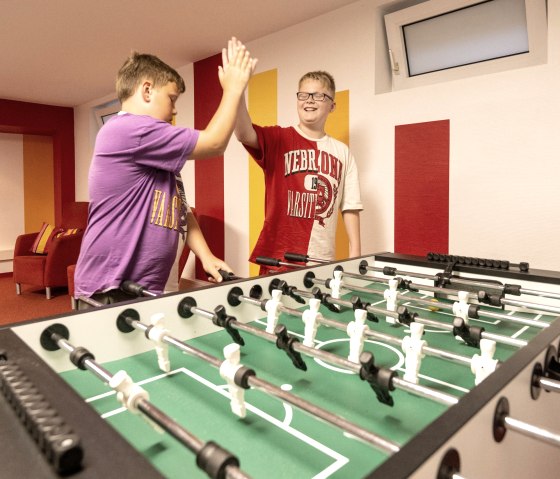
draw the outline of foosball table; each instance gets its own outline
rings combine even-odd
[[[494,478],[557,477],[560,466],[560,383],[560,273],[505,262],[432,254],[425,257],[381,253],[348,260],[308,266],[306,260],[288,272],[247,279],[238,279],[191,291],[153,297],[136,284],[126,286],[141,296],[131,301],[26,323],[0,330],[0,441],[1,477],[249,477]]]

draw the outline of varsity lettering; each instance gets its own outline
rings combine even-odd
[[[311,193],[288,190],[288,202],[287,215],[292,217],[305,218],[314,218],[317,199],[317,193]]]
[[[169,229],[178,230],[178,220],[180,216],[181,201],[178,195],[173,195],[170,202],[167,201],[167,195],[163,192],[156,189],[154,192],[152,206],[152,211],[149,223]]]

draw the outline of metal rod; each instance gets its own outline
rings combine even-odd
[[[560,293],[547,292],[521,288],[520,291],[521,294],[525,294],[535,296],[544,297],[552,299],[560,299]]]
[[[542,388],[546,390],[546,391],[559,393],[560,391],[560,381],[559,381],[544,377],[540,377],[539,382]]]
[[[206,444],[175,421],[145,398],[140,398],[135,402],[135,407],[152,421],[163,429],[191,451],[197,455]],[[92,359],[85,359],[83,362],[84,366],[102,380],[106,384],[108,385],[113,376],[99,364]],[[77,349],[68,341],[59,335],[55,333],[50,336],[56,344],[70,354]],[[247,475],[242,472],[235,466],[226,466],[226,477],[250,479]]]
[[[428,356],[433,356],[452,361],[457,363],[466,365],[470,367],[472,359],[468,357],[459,355],[451,352],[434,348],[428,346],[424,346],[423,350]],[[364,334],[368,337],[388,343],[396,345],[400,347],[402,344],[402,339],[382,333],[376,331],[372,329],[368,329]],[[342,322],[327,318],[322,316],[318,318],[318,322],[327,326],[338,329],[342,331],[346,331],[347,324]],[[303,314],[300,310],[296,310],[291,308],[285,308],[291,310],[287,313],[296,316],[302,316]]]
[[[359,374],[361,369],[361,365],[353,362],[329,352],[306,346],[299,342],[293,342],[293,350],[303,353],[307,355],[344,368],[355,373]],[[430,394],[431,389],[423,386],[418,386],[418,389],[407,387],[408,392],[416,393],[423,397],[428,397],[441,403],[447,405],[454,405],[458,400],[456,397],[435,391],[434,394]],[[237,320],[231,322],[232,327],[236,328],[239,323]],[[407,381],[399,380],[396,384],[408,383]],[[244,296],[240,295],[238,299],[243,301]],[[341,299],[339,302],[352,304]],[[277,337],[273,337],[274,343]]]
[[[377,435],[362,428],[339,416],[329,412],[279,388],[271,388],[268,383],[255,376],[251,376],[248,381],[251,386],[264,391],[309,413],[327,422],[340,428],[362,440],[377,447],[385,452],[393,454],[400,450],[400,446],[394,442]]]
[[[484,339],[490,339],[496,341],[494,342],[506,344],[520,348],[524,347],[528,345],[528,341],[513,338],[509,338],[506,336],[498,335],[484,331],[481,335]]]
[[[112,377],[112,374],[100,365],[94,361],[87,358],[84,362],[84,366],[93,373],[107,385]],[[61,336],[55,333],[51,335],[52,338],[61,349],[63,349],[70,354],[76,349],[74,346]]]
[[[484,317],[502,320],[503,321],[515,323],[524,325],[528,326],[532,326],[537,328],[544,329],[549,328],[550,324],[545,322],[523,318],[520,318],[500,313],[496,313],[489,311],[483,310],[479,310],[477,315]]]
[[[463,279],[455,276],[450,278],[449,277],[450,284],[457,283],[470,286],[480,286],[487,289],[491,289],[502,292],[505,286],[506,285],[498,285],[489,282],[485,282],[483,278],[475,279]],[[551,292],[520,288],[520,293],[530,295],[544,297],[554,299],[560,299],[560,294]],[[438,277],[435,275],[427,275],[425,274],[398,270],[394,268],[395,274],[437,281]],[[375,267],[367,265],[362,265],[366,270],[384,273],[384,269],[379,267]]]
[[[422,397],[431,399],[439,403],[450,406],[458,403],[459,399],[455,397],[430,388],[401,379],[397,377],[393,379],[393,385],[404,391],[409,392]]]
[[[484,310],[479,310],[477,314],[483,317],[488,317],[518,324],[544,329],[550,327],[549,323],[541,321],[517,317],[499,313],[495,313]],[[426,299],[418,298],[397,293],[397,299],[403,301],[416,303],[424,305],[429,308],[434,307],[434,302]],[[370,288],[361,287],[353,284],[344,283],[341,288],[351,291],[357,291],[364,292],[371,294],[383,295],[383,291],[374,290]],[[453,306],[442,302],[438,302],[437,307],[439,309],[444,309],[449,311],[453,311]],[[435,292],[448,294],[450,290],[443,288],[438,288],[432,287],[431,290]],[[422,285],[411,283],[412,287],[422,290],[424,287]],[[556,312],[560,313],[560,307]]]
[[[219,367],[222,361],[196,348],[190,346],[168,335],[163,335],[163,341],[179,349],[183,352],[192,356],[197,357],[208,362],[214,366]],[[133,320],[135,321],[131,321],[131,326],[144,332],[150,327],[137,320]]]
[[[540,304],[524,301],[503,298],[499,301],[504,305],[516,306],[546,312],[557,314],[560,314],[560,307],[553,306]]]
[[[560,447],[560,435],[538,427],[513,418],[509,416],[505,416],[503,419],[505,425],[508,430],[512,430],[545,443]]]
[[[335,414],[323,409],[268,382],[254,376],[248,376],[248,384],[264,392],[281,399],[327,422],[344,430],[349,433],[382,450],[389,453],[394,453],[399,451],[400,445],[366,430],[354,424]],[[177,339],[167,334],[163,334],[162,340],[186,353],[204,360],[219,369],[223,361],[196,348],[188,346]],[[150,327],[137,320],[133,320],[131,325],[140,331],[145,331]],[[178,434],[183,434],[181,430]],[[237,323],[236,320],[231,323]],[[275,341],[275,336],[269,335],[273,337]]]
[[[483,331],[480,336],[485,339],[491,339],[495,342],[515,346],[520,348],[528,345],[527,341],[520,340],[490,333]],[[454,326],[452,325],[416,316],[414,317],[414,321],[419,323],[452,332],[454,331]],[[373,306],[367,304],[366,310],[375,314],[382,314],[394,318],[398,321],[399,317],[398,313]],[[351,302],[330,297],[326,300],[333,304],[340,304],[345,306],[352,307]],[[435,303],[429,302],[432,307]]]

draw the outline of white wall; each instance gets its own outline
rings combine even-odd
[[[18,134],[7,134],[1,133],[0,138],[0,204],[4,206],[0,211],[0,273],[12,272],[13,249],[17,238],[24,230],[24,208],[23,185],[23,136]]]
[[[393,250],[394,182],[394,130],[396,125],[450,119],[450,253],[530,262],[535,268],[560,270],[560,255],[555,245],[560,233],[560,223],[557,219],[560,201],[556,186],[560,173],[557,165],[560,100],[558,89],[560,82],[560,1],[549,2],[549,61],[546,65],[444,83],[397,92],[376,94],[376,86],[385,81],[381,66],[387,62],[375,55],[380,36],[375,26],[381,24],[375,2],[363,0],[336,11],[249,43],[249,49],[259,60],[257,72],[278,68],[278,118],[280,124],[288,125],[297,121],[294,95],[300,75],[312,69],[326,69],[335,76],[338,90],[350,90],[350,144],[358,163],[365,209],[362,215],[362,241],[364,253]],[[226,260],[240,276],[247,274],[246,252],[248,220],[247,154],[233,139],[225,155],[226,199]],[[84,119],[88,116],[80,108],[76,114],[76,179],[77,199],[86,199],[87,171],[92,151],[83,145],[92,138]],[[181,97],[178,124],[192,126],[192,65],[180,69],[187,82],[187,93]],[[188,170],[185,175],[190,199],[194,199],[194,176]]]

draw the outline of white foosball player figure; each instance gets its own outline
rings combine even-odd
[[[221,364],[219,371],[221,377],[227,381],[229,393],[230,393],[230,404],[233,413],[242,418],[246,417],[246,407],[244,397],[245,389],[235,383],[234,379],[237,371],[243,366],[240,362],[240,345],[233,343],[224,347],[223,351],[225,359]]]
[[[149,393],[140,386],[133,382],[131,378],[126,371],[120,370],[110,378],[108,384],[116,393],[117,400],[129,411],[135,414],[139,414],[138,404],[140,400],[149,400]],[[163,429],[149,418],[143,414],[140,416],[158,432],[158,433],[163,434]]]
[[[117,400],[125,407],[134,414],[138,414],[139,412],[137,405],[138,401],[141,399],[149,400],[149,394],[140,386],[134,383],[128,374],[124,370],[120,370],[110,379],[108,384],[112,389],[116,391]]]
[[[396,279],[390,279],[388,282],[388,288],[384,292],[384,298],[386,301],[386,309],[389,311],[395,312],[397,308],[397,304],[398,290],[397,292],[398,280]],[[386,316],[386,322],[392,324],[396,324],[396,319],[390,316]]]
[[[158,313],[151,316],[150,323],[153,327],[148,331],[148,338],[155,343],[158,361],[158,365],[161,370],[165,372],[170,372],[170,364],[167,344],[163,342],[164,336],[168,334],[168,330],[165,329],[163,323],[164,313]]]
[[[347,333],[350,339],[350,348],[348,358],[349,361],[360,364],[359,358],[363,350],[365,340],[365,336],[369,328],[365,323],[367,315],[367,311],[360,309],[356,309],[354,312],[355,320],[349,323],[347,327]]]
[[[405,354],[405,373],[403,379],[418,385],[418,375],[421,364],[421,359],[425,356],[423,350],[427,342],[421,339],[424,332],[424,324],[413,322],[410,325],[410,335],[403,338],[401,346],[403,351]]]
[[[488,339],[481,339],[480,344],[481,354],[476,354],[472,357],[471,364],[471,370],[475,375],[475,385],[477,385],[481,382],[493,372],[494,372],[498,364],[498,360],[493,358],[496,348],[496,342]]]
[[[340,293],[341,287],[343,283],[342,278],[342,271],[340,270],[335,270],[333,273],[333,277],[330,281],[329,285],[331,290],[331,294],[332,298],[339,299],[340,299]]]
[[[342,274],[342,270],[335,270],[333,273],[333,277],[329,283],[329,287],[331,290],[331,297],[335,299],[340,299],[341,293],[341,289],[343,285]],[[340,305],[334,305],[335,309],[340,309]]]
[[[282,290],[273,290],[271,294],[271,298],[266,303],[265,308],[267,312],[267,321],[266,332],[272,334],[273,334],[279,318],[279,307],[281,303],[280,299],[282,295]]]
[[[321,303],[319,299],[315,298],[311,298],[309,301],[309,309],[305,310],[302,315],[302,319],[305,325],[304,330],[304,338],[303,345],[310,347],[314,347],[314,342],[318,327],[318,322],[321,316],[323,316],[319,312],[319,308]]]
[[[466,291],[458,291],[458,297],[459,301],[455,302],[453,305],[453,314],[457,317],[462,318],[465,322],[467,325],[469,321],[468,313],[469,307],[468,301],[469,297],[469,293]]]

